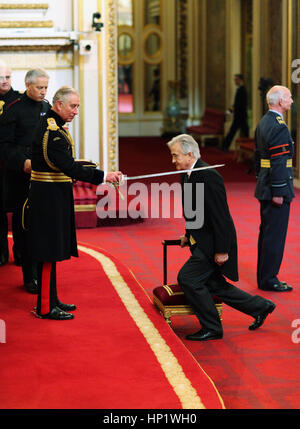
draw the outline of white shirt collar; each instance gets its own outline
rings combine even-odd
[[[273,112],[279,115],[283,118],[283,114],[273,109],[269,109],[270,112]]]
[[[192,170],[193,169],[195,165],[198,160],[196,159],[192,166],[191,166],[190,170]],[[189,178],[192,171],[190,171],[188,172],[187,173],[188,176]]]

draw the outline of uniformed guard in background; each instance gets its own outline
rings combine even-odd
[[[0,120],[7,107],[13,102],[21,96],[20,92],[13,89],[11,85],[11,68],[7,66],[4,62],[0,62]],[[8,261],[9,257],[8,240],[7,236],[8,234],[8,221],[6,213],[3,206],[3,187],[4,163],[0,158],[0,266],[5,265]],[[14,238],[13,251],[15,263],[21,266],[20,252],[17,241],[17,237],[14,233],[15,219],[13,215],[12,220],[12,229]]]
[[[38,264],[38,277],[39,291],[36,315],[42,318],[58,320],[66,320],[73,319],[74,315],[68,312],[76,309],[75,304],[64,304],[58,299],[56,285],[56,262],[68,259],[72,256],[78,256],[75,226],[75,220],[72,179],[88,182],[96,185],[104,182],[119,182],[122,172],[110,172],[105,175],[103,171],[90,167],[86,167],[74,161],[74,145],[71,135],[65,127],[65,122],[71,122],[78,113],[80,100],[77,91],[67,86],[59,89],[54,96],[52,109],[43,117],[33,146],[32,159],[31,185],[29,195],[29,220],[30,240],[33,258]]]
[[[263,290],[280,292],[291,291],[292,287],[277,278],[279,272],[283,256],[289,218],[290,204],[294,196],[292,159],[294,151],[293,142],[287,126],[282,115],[289,110],[293,101],[289,89],[282,86],[273,86],[269,91],[266,96],[269,109],[256,128],[255,137],[256,148],[255,153],[255,169],[257,181],[255,196],[260,201],[260,212],[261,220],[258,244],[257,279],[258,288]]]
[[[36,128],[42,115],[51,107],[48,102],[44,101],[48,86],[49,76],[43,69],[34,69],[27,72],[25,79],[26,90],[24,94],[18,98],[7,107],[5,113],[2,115],[0,133],[0,156],[4,161],[4,209],[8,212],[12,212],[15,217],[17,240],[21,247],[21,259],[24,285],[27,291],[31,293],[37,293],[37,278],[36,270],[32,262],[28,240],[28,233],[24,228],[23,216],[29,189],[31,166],[31,147],[34,137]]]

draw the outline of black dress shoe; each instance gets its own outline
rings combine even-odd
[[[44,315],[39,315],[37,316],[44,319],[61,320],[70,320],[74,318],[74,315],[66,312],[62,310],[57,307],[54,307],[50,312]]]
[[[262,313],[258,315],[253,323],[249,326],[249,330],[254,330],[260,327],[264,322],[266,318],[269,314],[273,312],[276,306],[272,301],[267,301],[267,307]]]
[[[33,281],[28,282],[24,282],[24,287],[25,287],[27,292],[34,294],[37,294],[38,292],[38,287],[37,280],[35,279],[31,280]]]
[[[293,288],[285,283],[286,282],[279,282],[275,284],[274,284],[271,286],[264,287],[262,286],[258,288],[265,291],[284,292],[285,292],[293,290]]]
[[[57,308],[66,312],[69,311],[73,311],[77,309],[76,305],[72,304],[65,304],[58,300],[57,301]]]
[[[188,335],[187,334],[186,339],[196,341],[204,341],[211,340],[220,339],[223,337],[223,333],[222,332],[214,331],[208,331],[201,329],[201,330],[193,334]]]

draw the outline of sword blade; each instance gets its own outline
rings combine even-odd
[[[172,171],[157,173],[150,174],[135,176],[127,177],[125,174],[122,179],[122,181],[127,181],[141,179],[155,177],[178,174],[190,172],[191,173],[197,171],[222,167],[226,165],[224,164],[218,164],[216,165],[209,166],[194,168],[195,169],[179,170]]]

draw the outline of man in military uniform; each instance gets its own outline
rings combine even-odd
[[[29,195],[29,220],[30,240],[33,258],[38,264],[38,275],[39,291],[36,315],[42,318],[57,320],[66,320],[73,319],[74,315],[68,312],[76,309],[75,304],[64,304],[58,299],[56,285],[56,262],[68,259],[72,256],[78,257],[76,235],[72,179],[88,182],[97,185],[103,182],[119,182],[122,172],[110,172],[106,174],[96,168],[84,166],[74,160],[74,144],[71,136],[65,127],[65,122],[71,122],[78,112],[80,102],[78,93],[72,88],[67,86],[59,89],[54,96],[52,109],[43,117],[33,146],[32,159],[31,185]]]
[[[1,62],[0,65],[0,119],[3,114],[4,110],[14,101],[20,97],[20,93],[12,88],[11,83],[11,69],[6,64]],[[3,179],[4,171],[3,166],[3,162],[0,158],[0,266],[6,264],[9,258],[8,241],[7,237],[8,231],[8,222],[7,215],[4,209],[3,204]],[[13,227],[14,243],[13,248],[14,258],[17,265],[20,265],[20,252],[17,245],[17,239],[14,233],[14,228],[15,220],[13,216]]]
[[[26,73],[25,80],[26,90],[24,94],[8,106],[5,112],[2,116],[0,134],[0,156],[4,161],[4,209],[8,212],[12,212],[15,217],[16,233],[18,242],[21,246],[21,252],[22,268],[24,285],[27,291],[31,293],[37,293],[37,288],[36,271],[31,259],[28,241],[28,234],[24,227],[23,222],[24,206],[28,196],[31,168],[31,145],[33,140],[36,127],[42,115],[46,113],[50,106],[44,99],[47,91],[49,76],[43,69],[34,69]]]
[[[294,196],[292,159],[294,151],[292,139],[288,128],[283,119],[283,114],[289,110],[293,101],[289,89],[278,85],[272,87],[266,96],[269,109],[256,128],[255,135],[256,148],[255,153],[255,169],[257,181],[255,196],[260,201],[260,213],[261,221],[258,242],[257,281],[259,289],[280,292],[291,291],[292,287],[277,278],[282,261],[289,219],[290,203]]]

